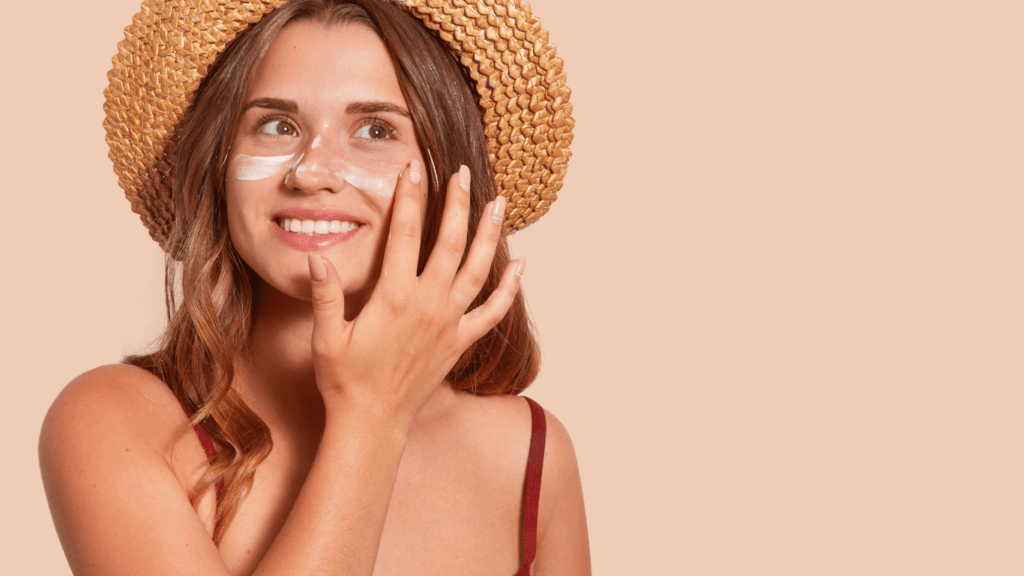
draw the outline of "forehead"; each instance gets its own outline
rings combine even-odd
[[[259,67],[247,99],[266,97],[287,99],[297,102],[301,110],[360,100],[384,100],[405,104],[393,64],[384,43],[375,33],[364,26],[356,24],[327,26],[307,21],[299,21],[286,26],[273,41]]]

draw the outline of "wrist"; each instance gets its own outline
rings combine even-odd
[[[346,434],[367,435],[398,441],[404,444],[413,419],[396,410],[392,410],[377,403],[358,403],[342,398],[339,394],[332,398],[324,398],[325,410],[325,427],[343,429]]]

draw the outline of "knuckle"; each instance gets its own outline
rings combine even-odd
[[[492,306],[477,307],[476,316],[473,321],[477,326],[477,339],[491,329],[498,325],[502,320],[503,315]]]
[[[386,295],[386,300],[389,306],[393,311],[400,312],[404,312],[411,305],[411,296],[407,290],[402,288],[394,288],[396,289],[389,290]]]
[[[467,269],[467,279],[470,284],[479,291],[485,284],[488,276],[484,271],[477,269],[471,269]]]
[[[488,324],[493,327],[499,324],[504,317],[505,313],[503,308],[494,307],[486,312],[485,317]]]
[[[314,290],[312,296],[312,305],[315,311],[321,312],[335,308],[339,300],[337,296],[327,291]]]
[[[465,240],[457,235],[449,235],[442,242],[443,249],[449,254],[455,256],[461,255],[465,244]]]
[[[324,360],[331,360],[335,358],[339,347],[335,339],[319,333],[317,337],[313,338],[311,347],[314,357]]]
[[[399,236],[410,238],[418,238],[420,234],[420,230],[418,225],[414,223],[398,223],[396,232]]]
[[[312,344],[312,352],[314,357],[328,359],[332,357],[332,348],[325,343],[323,339],[316,339]]]

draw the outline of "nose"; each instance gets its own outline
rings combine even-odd
[[[319,145],[321,138],[317,135],[302,151],[300,155],[289,168],[285,178],[285,185],[289,188],[300,192],[313,193],[322,191],[337,193],[345,186],[345,181],[336,174],[331,168],[331,152],[324,146]]]

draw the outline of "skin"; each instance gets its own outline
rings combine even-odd
[[[497,290],[479,310],[465,311],[480,288],[474,279],[486,274],[500,230],[489,204],[461,270],[468,209],[468,171],[451,176],[440,238],[423,274],[415,276],[425,187],[423,160],[407,120],[399,114],[376,114],[395,126],[394,142],[385,144],[406,167],[393,200],[365,194],[314,171],[275,179],[227,182],[229,229],[238,251],[261,278],[250,356],[237,358],[235,389],[271,428],[275,448],[256,474],[254,485],[219,547],[213,545],[213,493],[204,494],[197,513],[188,502],[187,489],[203,471],[206,456],[194,434],[181,434],[187,418],[165,385],[146,371],[130,366],[106,366],[87,372],[67,386],[49,412],[40,438],[40,463],[55,525],[75,575],[374,574],[515,574],[520,564],[519,529],[531,417],[526,402],[516,397],[479,397],[453,390],[443,378],[460,354],[504,315],[517,289],[522,261],[510,263]],[[324,162],[351,138],[362,138],[359,115],[345,112],[353,101],[369,98],[405,107],[390,60],[377,36],[360,27],[322,28],[307,22],[288,26],[271,46],[248,99],[267,97],[294,101],[294,137],[275,127],[274,137],[291,137],[296,149],[308,148],[318,135]],[[541,492],[538,551],[532,574],[587,575],[591,573],[581,487],[571,440],[558,420],[547,413],[548,433]],[[335,208],[358,217],[363,226],[351,241],[312,254],[287,246],[272,233],[270,218],[279,209],[298,206]],[[257,128],[261,110],[248,110],[235,141],[236,153],[250,153],[269,143]]]

